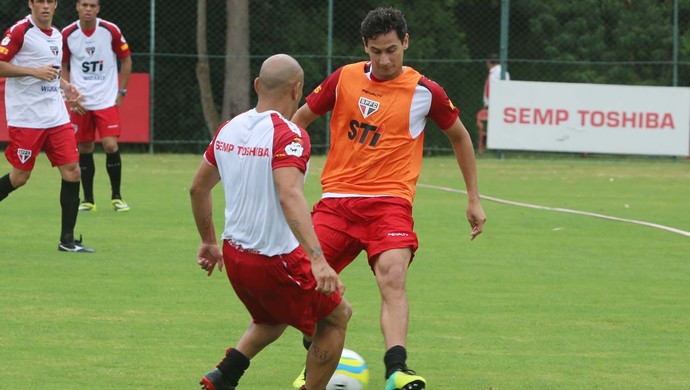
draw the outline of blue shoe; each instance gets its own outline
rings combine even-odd
[[[387,380],[385,390],[424,390],[426,387],[426,381],[423,377],[419,376],[412,370],[406,368],[406,369],[394,372]]]

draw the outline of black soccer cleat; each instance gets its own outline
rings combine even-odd
[[[200,383],[202,390],[235,390],[235,388],[226,382],[221,371],[217,367],[207,373],[201,378]]]
[[[70,242],[66,243],[60,242],[58,247],[58,251],[66,252],[95,253],[95,250],[86,246],[82,245],[82,239],[81,235],[79,240],[74,240]]]

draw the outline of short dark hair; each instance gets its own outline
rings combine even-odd
[[[499,55],[495,53],[490,53],[488,56],[487,62],[494,64],[498,64],[500,62],[499,57]]]
[[[368,12],[361,24],[360,32],[365,44],[371,39],[374,39],[380,35],[395,31],[399,39],[403,40],[408,31],[406,21],[403,14],[400,10],[390,7],[385,8],[379,7]]]

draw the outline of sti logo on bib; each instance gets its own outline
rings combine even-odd
[[[360,96],[359,103],[359,108],[364,118],[366,118],[374,113],[379,109],[380,103]]]

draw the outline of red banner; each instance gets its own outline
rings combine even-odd
[[[121,135],[118,141],[122,143],[150,143],[150,102],[149,73],[133,73],[128,84],[128,95],[123,99],[123,103],[119,108],[121,123]],[[6,142],[9,140],[6,120],[4,99],[5,95],[5,79],[0,77],[0,142]]]

